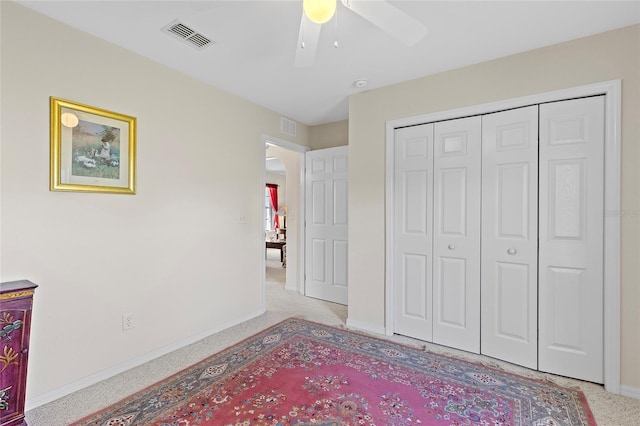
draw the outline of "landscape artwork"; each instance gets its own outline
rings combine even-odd
[[[115,127],[82,120],[79,120],[78,125],[72,129],[72,143],[73,155],[72,176],[82,176],[95,177],[107,179],[119,179],[120,175],[120,167],[119,163],[120,151],[120,129]]]
[[[50,191],[65,191],[122,194],[135,194],[136,152],[136,117],[62,99],[50,97]]]

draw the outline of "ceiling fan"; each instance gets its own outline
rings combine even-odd
[[[393,37],[409,46],[413,46],[426,35],[427,29],[425,25],[384,0],[340,0],[344,7],[357,14]],[[295,67],[306,67],[313,64],[317,49],[323,22],[327,22],[334,16],[337,6],[337,0],[303,0],[303,9],[296,52]]]

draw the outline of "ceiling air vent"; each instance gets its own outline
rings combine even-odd
[[[178,39],[198,50],[202,50],[206,47],[215,43],[214,41],[200,33],[199,33],[175,19],[174,21],[162,28],[162,31],[177,39]]]
[[[291,136],[296,136],[296,122],[283,117],[281,117],[281,132],[282,132]]]

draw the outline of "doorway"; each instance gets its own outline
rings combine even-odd
[[[263,265],[263,300],[264,302],[267,274],[267,261],[270,267],[279,266],[281,270],[276,273],[277,279],[282,280],[286,290],[301,292],[304,279],[304,233],[303,222],[297,219],[304,217],[304,190],[303,186],[304,154],[309,148],[268,136],[261,137],[263,173],[262,186],[263,192],[269,180],[273,180],[278,186],[278,224],[279,234],[274,239],[286,241],[282,262],[280,262],[280,249],[267,248],[267,236],[264,229],[261,230],[261,243],[264,248],[262,259]],[[266,205],[263,211],[263,225],[268,219]],[[269,279],[273,279],[273,274],[269,274]],[[275,262],[270,261],[273,256]],[[262,205],[266,204],[266,198]]]
[[[274,285],[284,289],[286,285],[286,243],[287,177],[285,165],[278,155],[280,153],[273,153],[274,149],[268,143],[266,147],[265,176],[266,184],[264,192],[264,215],[265,219],[264,224],[266,246],[265,267],[265,283],[268,287]]]

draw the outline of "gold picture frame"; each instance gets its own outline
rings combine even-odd
[[[122,194],[135,194],[136,150],[136,117],[129,116],[62,99],[50,97],[50,191],[90,192]]]

